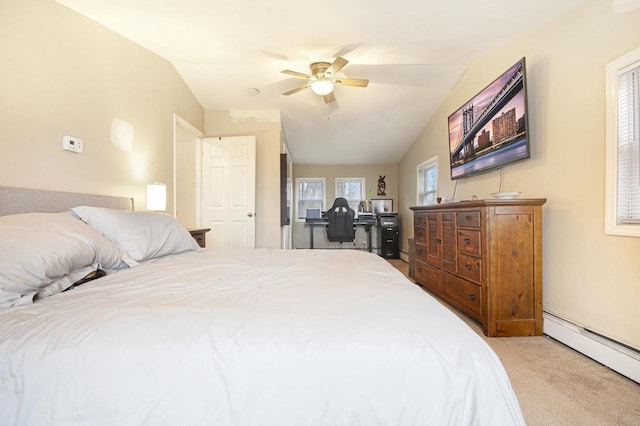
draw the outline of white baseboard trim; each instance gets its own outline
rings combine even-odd
[[[543,330],[545,334],[621,374],[640,384],[640,352],[634,349],[601,336],[588,330],[583,327],[547,312],[543,312],[544,323]]]

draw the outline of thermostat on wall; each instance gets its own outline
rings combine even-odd
[[[62,145],[64,150],[72,151],[73,152],[78,153],[82,153],[83,151],[83,142],[81,139],[70,136],[64,136]]]

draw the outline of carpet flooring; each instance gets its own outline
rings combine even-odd
[[[488,343],[500,358],[509,377],[528,425],[532,426],[553,425],[628,425],[640,426],[640,385],[553,339],[546,336],[491,338],[485,337],[479,324],[446,303],[440,301],[463,320]],[[389,259],[392,265],[408,276],[408,265],[405,261]]]

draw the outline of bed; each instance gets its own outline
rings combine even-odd
[[[28,196],[6,197],[7,188],[0,188],[0,284],[5,305],[0,310],[0,424],[31,425],[180,425],[508,425],[526,424],[507,376],[497,356],[465,323],[375,254],[356,250],[201,249],[187,240],[191,237],[171,216],[132,211],[129,199],[85,199],[83,194],[45,208],[39,201],[33,214]],[[48,252],[66,252],[58,246],[46,247],[61,231],[64,247],[70,245],[92,253],[81,261],[68,263],[66,275],[59,274],[28,295],[16,295],[16,274],[8,273],[23,261],[22,272],[29,269],[36,253],[45,264],[51,261]],[[17,235],[32,245],[26,254]],[[98,270],[107,274],[84,281]],[[30,239],[29,230],[44,234]],[[17,210],[6,204],[23,203]]]

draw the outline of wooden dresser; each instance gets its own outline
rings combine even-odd
[[[414,212],[414,274],[417,283],[481,323],[485,334],[489,336],[517,336],[542,335],[542,206],[547,199],[491,199],[411,207]]]

